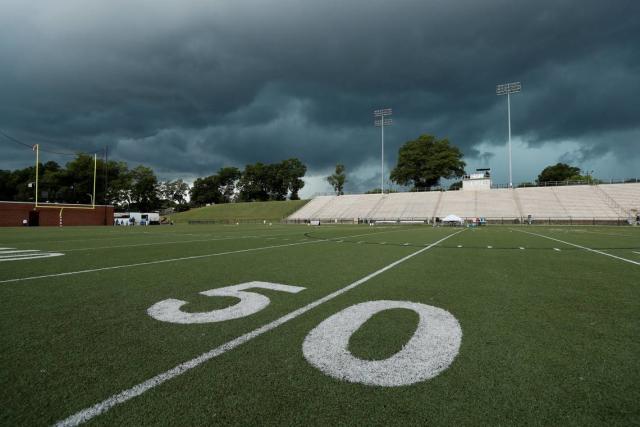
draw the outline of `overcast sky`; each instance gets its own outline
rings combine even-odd
[[[188,0],[174,1],[0,0],[0,129],[21,140],[54,150],[98,150],[108,145],[112,158],[153,167],[162,179],[189,179],[214,173],[220,166],[277,161],[296,156],[309,166],[303,196],[331,190],[323,179],[338,161],[347,166],[349,193],[380,186],[380,133],[373,125],[372,110],[383,107],[393,108],[393,126],[385,130],[385,156],[387,172],[395,163],[399,146],[425,132],[448,139],[463,150],[468,172],[478,167],[492,167],[495,182],[507,182],[507,99],[495,95],[495,84],[521,80],[523,91],[512,97],[514,182],[531,181],[547,165],[563,160],[603,178],[640,177],[640,1],[625,0],[416,0],[321,0]],[[34,158],[29,149],[0,138],[0,170],[29,166]],[[68,161],[52,155],[42,160]]]

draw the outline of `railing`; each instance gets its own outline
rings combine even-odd
[[[484,217],[484,224],[495,225],[585,225],[616,225],[620,226],[629,225],[640,225],[635,223],[635,219],[619,217],[568,217],[533,217],[530,224],[527,217],[520,218],[516,217]],[[318,220],[322,224],[352,224],[356,223],[360,224],[375,223],[404,225],[409,224],[418,224],[433,225],[435,218],[421,217],[414,217],[410,218],[384,218],[380,219],[358,218],[357,220],[345,218],[314,218],[311,220]],[[295,224],[303,224],[311,222],[308,220],[297,219],[295,220],[283,220],[282,223]],[[461,217],[468,224],[478,217]]]

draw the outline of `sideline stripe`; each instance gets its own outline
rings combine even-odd
[[[50,274],[37,276],[0,280],[0,284],[54,277],[58,277],[102,271],[141,266],[158,264],[170,262],[197,259],[226,255],[238,253],[250,252],[306,244],[332,241],[335,239],[327,238],[329,239],[311,240],[305,242],[284,244],[230,251],[183,257],[129,264],[91,269],[76,271]],[[349,236],[343,236],[343,238],[356,237],[366,235],[373,235],[401,231],[405,230],[393,230],[381,232],[372,232]]]
[[[55,426],[63,427],[79,425],[107,411],[113,407],[129,400],[212,359],[233,349],[256,337],[270,331],[320,305],[337,297],[404,262],[426,251],[447,239],[464,231],[464,229],[447,236],[380,269],[326,296],[304,306],[267,324],[217,347],[191,360],[182,363],[171,369],[110,397],[63,420],[57,422]]]
[[[624,261],[630,263],[637,265],[640,265],[640,262],[635,261],[604,252],[599,250],[593,249],[583,246],[561,240],[540,234],[535,233],[521,230],[514,230],[524,233],[540,237],[559,242],[588,251],[596,253]]]

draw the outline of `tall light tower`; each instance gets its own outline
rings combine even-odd
[[[392,119],[387,117],[392,115],[392,109],[388,108],[383,109],[379,109],[374,111],[374,125],[381,128],[381,194],[384,194],[384,127],[392,125]]]
[[[499,96],[507,94],[508,118],[508,144],[509,166],[509,188],[513,188],[512,171],[512,157],[511,134],[510,111],[510,94],[517,93],[521,91],[521,82],[513,82],[511,83],[501,84],[496,86],[496,94]]]

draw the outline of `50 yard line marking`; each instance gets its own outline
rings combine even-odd
[[[453,236],[465,231],[465,228],[449,235],[394,262],[330,294],[289,313],[267,324],[208,351],[195,358],[180,364],[171,369],[110,397],[105,400],[74,414],[63,420],[59,421],[54,425],[59,427],[76,426],[85,422],[107,411],[113,407],[140,395],[149,390],[196,367],[245,343],[250,340],[270,331],[287,322],[294,319],[318,306],[339,296],[406,261],[428,250]]]
[[[559,242],[588,251],[596,253],[617,259],[623,261],[637,265],[640,265],[640,262],[635,261],[608,253],[594,249],[558,239],[544,235],[527,231],[514,229],[516,231],[536,236]]]

